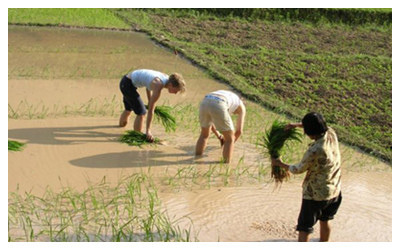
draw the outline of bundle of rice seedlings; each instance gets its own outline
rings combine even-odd
[[[8,150],[11,151],[22,151],[22,149],[25,144],[17,141],[9,140],[8,141]]]
[[[161,122],[164,127],[166,132],[175,131],[177,127],[176,120],[171,114],[172,107],[163,105],[156,106],[156,107],[154,111],[156,119]],[[147,110],[148,109],[148,105],[146,105]]]
[[[281,157],[284,145],[289,141],[297,141],[301,143],[302,135],[299,131],[294,128],[293,129],[285,130],[287,123],[275,120],[269,130],[265,130],[265,132],[262,138],[262,142],[261,146],[267,149],[267,153],[273,158],[279,158]],[[281,184],[284,180],[288,180],[290,173],[284,169],[278,166],[271,166],[271,176],[277,184]]]
[[[136,146],[141,147],[144,145],[148,144],[152,144],[156,143],[157,144],[161,144],[161,140],[157,138],[155,138],[153,142],[150,142],[146,140],[146,134],[136,131],[132,130],[128,130],[119,138],[119,142],[120,141],[127,144],[131,146]]]

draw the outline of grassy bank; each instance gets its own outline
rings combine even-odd
[[[155,9],[149,10],[124,10],[113,10],[127,22],[148,33],[157,41],[181,53],[206,69],[213,76],[230,84],[248,98],[277,111],[288,115],[297,120],[310,110],[318,110],[337,131],[341,140],[387,160],[391,160],[392,112],[392,51],[391,14],[385,10],[345,10],[354,14],[366,11],[370,21],[363,22],[357,21],[360,17],[356,14],[351,21],[349,15],[337,24],[332,21],[331,12],[318,11],[319,20],[305,20],[304,13],[285,17],[275,18],[279,20],[256,18],[254,13],[217,13],[213,10],[203,11],[191,10],[187,11]],[[276,11],[274,16],[279,16],[280,11]]]
[[[283,21],[295,21],[317,23],[328,23],[354,25],[366,25],[366,24],[390,26],[392,22],[392,9],[388,8],[359,9],[329,8],[304,8],[300,9],[294,8],[277,8],[265,9],[259,8],[237,9],[218,9],[209,8],[205,9],[196,9],[192,11],[204,15],[217,16],[223,18],[229,16],[242,18],[250,21],[254,20]],[[187,10],[174,9],[175,12],[187,13]]]
[[[317,110],[324,114],[327,120],[338,132],[341,141],[357,146],[364,150],[387,160],[391,160],[392,134],[392,53],[391,10],[387,9],[248,9],[146,9],[113,9],[109,10],[97,9],[9,9],[9,23],[98,27],[108,27],[124,29],[131,27],[147,32],[155,40],[177,51],[206,69],[214,77],[229,83],[246,97],[278,112],[288,115],[297,120],[310,110]]]
[[[8,20],[9,24],[16,24],[39,25],[43,26],[47,25],[56,26],[69,26],[82,27],[105,28],[109,28],[130,29],[129,25],[118,18],[111,12],[105,9],[93,9],[71,8],[37,8],[33,9],[29,8],[20,8],[16,9],[10,8],[8,11]]]

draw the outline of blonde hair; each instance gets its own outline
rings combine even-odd
[[[177,73],[174,73],[169,76],[168,82],[172,84],[172,86],[178,88],[181,93],[184,93],[186,90],[186,84],[182,76],[183,75],[181,75]]]

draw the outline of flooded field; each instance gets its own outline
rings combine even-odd
[[[85,190],[90,184],[105,180],[112,185],[129,175],[141,173],[151,177],[154,181],[162,209],[171,218],[190,218],[190,220],[176,220],[180,228],[191,228],[193,240],[205,242],[226,241],[232,242],[267,241],[297,241],[297,234],[294,230],[301,202],[301,185],[303,176],[296,176],[279,188],[269,179],[269,162],[260,148],[256,146],[258,136],[273,121],[281,117],[247,100],[248,112],[243,138],[235,145],[235,153],[231,167],[217,163],[221,154],[219,144],[215,138],[211,138],[204,157],[194,158],[194,149],[199,130],[197,119],[197,108],[204,95],[214,90],[231,88],[227,85],[216,81],[178,55],[155,44],[145,34],[128,32],[51,28],[41,28],[9,26],[8,41],[8,139],[27,143],[23,152],[8,152],[8,194],[29,192],[39,197],[49,189],[56,193],[67,187],[79,191]],[[392,241],[392,173],[391,166],[345,145],[341,145],[343,164],[343,200],[341,208],[333,221],[332,241],[355,242]],[[175,106],[178,123],[177,132],[166,133],[160,123],[154,123],[153,134],[165,140],[165,145],[144,148],[130,147],[117,141],[126,129],[132,129],[132,119],[126,128],[118,128],[118,119],[123,107],[118,85],[122,75],[136,68],[149,68],[169,73],[180,72],[187,82],[187,92],[183,95],[170,95],[164,92],[159,103]],[[304,144],[297,147],[296,152],[284,158],[294,163],[299,160],[308,142],[305,138]],[[16,226],[8,230],[12,237],[25,242],[23,229]],[[317,241],[319,236],[317,224],[312,240]]]

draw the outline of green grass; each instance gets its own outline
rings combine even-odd
[[[186,16],[191,16],[197,18],[200,16],[206,16],[214,18],[230,18],[235,17],[245,19],[250,21],[259,20],[294,22],[306,22],[320,24],[335,23],[333,24],[360,25],[378,25],[391,26],[392,22],[392,8],[366,8],[362,9],[358,8],[289,8],[237,8],[233,9],[227,8],[210,8],[200,9],[169,9],[168,12],[179,17]],[[161,9],[151,9],[150,11],[158,14],[165,15],[165,11]]]
[[[166,167],[164,173],[157,172],[153,177],[151,171],[137,173],[120,179],[116,184],[109,183],[105,178],[98,183],[89,183],[81,192],[67,186],[58,191],[48,188],[43,195],[34,195],[28,192],[24,193],[17,191],[9,193],[8,205],[8,241],[26,242],[31,241],[41,242],[54,241],[58,242],[87,241],[196,241],[197,232],[191,223],[190,216],[181,218],[171,218],[165,211],[159,197],[159,189],[166,193],[223,187],[232,187],[255,184],[268,185],[272,182],[270,176],[271,170],[268,158],[249,164],[245,155],[241,155],[237,164],[228,165],[217,162],[204,166],[193,164],[172,164]],[[265,116],[274,121],[274,115],[253,105],[247,105],[245,128],[246,132],[241,139],[244,143],[256,144],[264,132],[263,129],[271,127],[272,123],[266,123]],[[196,111],[197,104],[177,105],[171,113],[176,117],[179,131],[188,136],[198,136],[199,128]],[[354,150],[344,146],[342,154],[343,164],[347,164],[349,171],[365,171],[364,168],[379,164],[376,159],[363,155],[354,157]],[[284,151],[282,157],[289,162],[299,162],[309,141],[305,139],[302,143],[293,144],[290,150]],[[301,175],[292,177],[291,181],[299,181],[305,177]],[[169,134],[169,140],[174,139],[174,135]],[[259,148],[260,153],[265,152],[265,148]],[[181,223],[188,226],[183,227],[177,226]]]
[[[113,18],[117,16],[126,23],[150,34],[153,39],[177,51],[206,69],[211,76],[228,83],[247,98],[294,119],[301,119],[304,114],[312,110],[324,114],[327,121],[337,132],[340,140],[389,161],[392,156],[392,44],[391,9],[294,9],[290,10],[274,9],[235,9],[234,13],[229,9],[110,9],[103,13],[112,14]],[[93,69],[96,65],[91,68],[79,68],[61,77],[105,77],[118,77],[121,73],[118,69],[111,71]],[[29,68],[10,68],[9,77],[47,77],[48,72],[63,72],[65,66],[58,70],[49,66],[48,70]],[[17,19],[23,19],[24,13],[36,14],[29,9],[9,9],[9,23],[21,23]],[[81,15],[88,19],[91,12],[99,9],[81,9]],[[46,19],[43,15],[37,14],[27,19]],[[64,19],[59,22],[66,23],[70,22],[59,12],[56,16]],[[50,11],[70,12],[70,9],[53,9]]]
[[[337,132],[340,140],[356,146],[386,160],[391,160],[392,134],[392,38],[391,25],[373,21],[375,14],[379,20],[381,11],[373,11],[353,10],[353,14],[358,11],[367,12],[371,20],[363,24],[358,24],[356,19],[363,16],[354,16],[350,22],[326,22],[310,23],[294,17],[289,20],[273,22],[271,20],[238,18],[237,15],[212,15],[212,11],[150,9],[152,10],[115,10],[123,19],[149,33],[152,38],[181,53],[207,70],[210,75],[231,85],[246,97],[278,112],[286,114],[295,119],[301,119],[303,115],[311,110],[323,113],[327,120]]]
[[[8,242],[71,242],[150,241],[197,241],[197,234],[190,217],[171,218],[163,207],[159,195],[159,190],[169,193],[218,187],[233,187],[247,184],[268,185],[270,178],[269,165],[258,162],[254,165],[246,164],[246,159],[243,155],[236,165],[228,165],[221,163],[209,164],[208,167],[199,168],[195,165],[178,165],[165,168],[164,174],[158,173],[154,176],[148,171],[121,177],[117,183],[113,184],[107,181],[105,176],[99,183],[88,183],[87,187],[80,191],[67,186],[58,191],[47,188],[43,195],[35,195],[29,192],[22,193],[18,189],[14,192],[10,192],[8,199]],[[353,161],[352,171],[362,167],[374,165],[370,157],[364,162],[360,162],[361,158]],[[349,152],[343,152],[344,160],[353,160],[351,156],[347,159]],[[302,174],[293,178],[299,181],[304,178]],[[186,226],[181,228],[181,223]]]
[[[155,107],[154,113],[156,118],[163,126],[166,132],[175,132],[177,127],[176,119],[175,118],[171,113],[171,112],[173,109],[173,107],[164,105],[159,105]],[[146,105],[145,106],[148,110],[148,105]]]
[[[11,24],[50,25],[58,25],[73,26],[86,27],[109,28],[114,28],[129,29],[130,26],[117,17],[111,12],[105,9],[87,8],[17,8],[8,8],[8,23]]]
[[[90,242],[95,241],[99,242],[110,241],[114,242],[127,241],[143,241],[147,242],[160,241],[164,242],[175,241],[196,241],[196,233],[192,231],[192,226],[182,229],[176,224],[189,219],[181,218],[172,220],[162,208],[160,199],[158,197],[158,192],[151,178],[145,174],[141,173],[122,178],[116,185],[109,184],[104,178],[99,184],[91,184],[84,191],[77,191],[66,187],[57,193],[48,188],[43,196],[39,196],[28,193],[21,194],[17,192],[10,193],[8,205],[8,241],[20,241],[27,242],[36,241],[67,242]]]
[[[156,138],[155,137],[154,142],[151,142],[147,141],[146,136],[146,134],[136,131],[132,130],[128,130],[124,132],[124,134],[119,138],[119,142],[120,141],[127,144],[131,146],[136,146],[141,147],[144,145],[149,145],[160,144],[160,139]]]
[[[92,184],[83,191],[77,191],[67,186],[60,191],[48,190],[42,197],[27,193],[21,194],[17,192],[9,193],[8,224],[8,241],[185,241],[196,240],[196,233],[191,227],[182,229],[175,225],[182,220],[189,218],[171,219],[163,210],[158,195],[158,191],[149,175],[135,174],[113,185],[109,184],[105,180],[98,184]],[[289,65],[288,69],[279,67],[275,65],[288,57],[295,59],[304,52],[302,46],[293,46],[287,41],[279,39],[277,53],[272,49],[253,49],[252,41],[233,46],[224,45],[223,50],[216,44],[211,43],[198,49],[187,41],[176,47],[181,54],[185,48],[188,57],[197,60],[204,60],[214,76],[227,81],[234,85],[234,80],[243,81],[243,77],[230,67],[238,63],[243,70],[243,75],[249,77],[257,71],[250,66],[261,62],[278,68],[271,72],[261,67],[264,76],[270,75],[295,80],[302,77],[295,69],[290,60],[284,62]],[[239,186],[246,182],[268,183],[270,175],[269,159],[261,160],[253,165],[247,163],[244,154],[236,166],[216,163],[202,168],[184,164],[166,168],[165,175],[159,177],[164,185],[163,189],[171,188],[175,191],[225,186]],[[101,100],[96,99],[74,106],[60,106],[48,107],[42,103],[33,105],[24,100],[14,108],[9,105],[9,119],[31,119],[77,115],[90,116],[100,115],[117,117],[123,108],[120,100],[113,98]],[[265,129],[273,124],[266,123],[266,116],[271,122],[279,116],[248,104],[244,133],[241,140],[246,143],[256,144]],[[198,103],[175,106],[171,111],[171,115],[175,117],[179,131],[194,138],[198,136],[199,128],[197,113]],[[342,161],[354,172],[379,164],[376,160],[364,155],[355,157],[355,150],[343,146]],[[334,46],[326,53],[318,46],[308,45],[305,50],[316,53],[302,59],[306,60],[315,59],[314,66],[319,67],[312,72],[324,71],[325,55],[333,61],[350,51],[341,52]],[[203,22],[210,24],[210,33],[202,33],[201,29],[179,23],[183,20],[174,19],[187,40],[192,39],[194,33],[199,32],[199,37],[212,33],[216,42],[223,42],[228,39],[218,39],[221,30],[213,28],[214,24],[223,25],[227,23],[212,22],[207,18]],[[306,147],[307,139],[301,144],[297,144],[292,148],[293,152],[283,152],[283,158],[289,162],[299,162]],[[372,56],[361,56],[358,62],[364,68],[363,61],[368,61],[372,59],[374,67],[382,67],[379,58],[373,58],[380,53],[377,45],[369,49]],[[301,110],[286,102],[276,102],[275,109],[283,114],[289,110],[298,110],[299,115],[304,115]],[[137,12],[135,23],[154,25],[153,17],[143,12]],[[263,94],[256,88],[249,85],[248,89],[256,89],[253,95],[247,95],[262,103],[262,99],[269,99],[273,93]],[[344,88],[352,94],[355,88],[350,81],[341,85],[336,82],[332,89]],[[382,61],[391,61],[389,53],[383,48]],[[368,52],[366,44],[361,44],[358,54]],[[295,91],[300,91],[304,86],[293,84]],[[219,63],[210,64],[205,54]],[[223,56],[227,61],[232,60],[229,67],[223,64]],[[361,69],[350,67],[351,75]],[[290,29],[280,36],[284,37],[294,31]],[[229,59],[229,55],[237,53],[235,60]],[[284,49],[292,49],[301,50],[295,53],[290,50],[286,53]],[[224,66],[219,73],[215,64]],[[161,34],[154,28],[154,38]],[[328,79],[333,78],[335,74],[334,69],[330,74]],[[277,30],[289,27],[276,25]],[[174,135],[167,135],[169,140],[174,140]],[[368,75],[381,74],[379,70]],[[92,77],[93,74],[86,74],[81,77]],[[302,98],[302,92],[298,92],[300,102]],[[368,83],[366,88],[371,89],[373,85]],[[337,104],[346,100],[339,98]],[[109,75],[119,76],[118,72]],[[311,29],[308,34],[318,30]],[[249,62],[242,63],[242,58]],[[263,61],[262,57],[271,59]],[[36,75],[28,74],[28,78]],[[169,46],[175,46],[172,41]],[[247,58],[247,53],[253,56]],[[234,34],[247,30],[243,29]],[[347,68],[348,64],[340,67]],[[380,88],[373,89],[374,93]],[[193,11],[194,16],[199,15]],[[191,36],[185,35],[192,32]]]
[[[51,117],[60,117],[81,115],[84,116],[112,116],[114,117],[119,116],[123,109],[123,105],[121,101],[114,96],[111,98],[92,98],[85,102],[80,104],[70,105],[61,105],[55,104],[52,106],[47,105],[42,102],[40,102],[33,104],[25,100],[20,101],[18,105],[15,106],[8,104],[8,118],[15,119],[43,119]]]
[[[11,151],[22,151],[24,146],[25,146],[25,143],[23,143],[16,141],[12,140],[8,140],[8,150]]]

